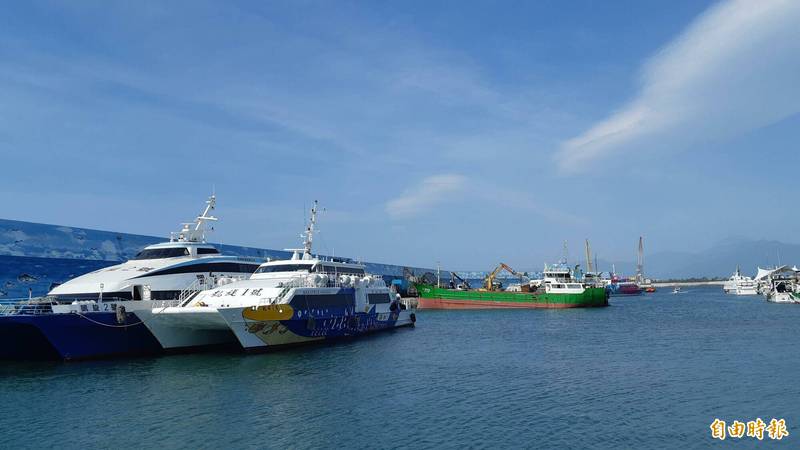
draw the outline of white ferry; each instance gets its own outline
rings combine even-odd
[[[247,350],[264,349],[334,338],[355,336],[378,330],[413,325],[416,319],[414,311],[401,303],[398,295],[387,287],[382,278],[366,274],[363,265],[344,260],[326,259],[311,255],[317,211],[316,201],[311,211],[311,221],[304,234],[304,249],[291,249],[293,255],[290,260],[269,261],[261,265],[249,279],[197,293],[178,305],[167,305],[144,312],[140,317],[165,349],[172,349],[223,344],[237,342]]]

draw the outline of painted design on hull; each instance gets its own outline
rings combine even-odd
[[[328,309],[325,316],[315,316],[309,310],[293,308],[287,304],[242,308],[225,308],[220,311],[226,319],[242,345],[245,349],[269,348],[306,343],[323,340],[357,336],[398,327],[413,325],[412,312],[407,310],[398,310],[385,313],[376,313],[373,305],[368,312],[355,312],[352,308]]]
[[[416,288],[420,295],[419,302],[419,309],[532,309],[539,308],[554,309],[584,307],[595,307],[608,306],[608,301],[605,289],[601,288],[587,287],[582,294],[561,294],[493,291],[461,290],[443,289],[425,284],[417,284]]]

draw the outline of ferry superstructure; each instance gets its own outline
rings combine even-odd
[[[353,336],[381,329],[414,324],[415,313],[401,304],[397,295],[387,287],[382,278],[366,274],[363,265],[349,261],[318,257],[311,254],[317,211],[315,201],[302,249],[290,249],[293,253],[291,259],[266,262],[248,279],[198,293],[180,304],[154,308],[140,315],[145,323],[164,348],[172,349],[224,344],[238,342],[245,350],[264,349],[340,337]]]
[[[0,347],[0,357],[31,359],[49,358],[68,359],[81,359],[130,354],[158,353],[161,347],[136,314],[136,310],[149,310],[157,299],[180,299],[202,288],[211,287],[247,277],[259,267],[259,261],[253,259],[220,255],[218,250],[205,241],[205,222],[218,220],[209,214],[215,207],[216,197],[211,195],[203,212],[193,223],[183,224],[181,231],[173,234],[168,242],[145,247],[136,257],[127,262],[78,277],[55,288],[45,297],[28,303],[7,305],[0,311],[0,339],[11,344]]]
[[[218,221],[210,214],[216,206],[216,198],[213,194],[207,201],[204,211],[191,223],[184,223],[180,231],[171,234],[169,241],[147,246],[131,259],[123,263],[91,272],[61,284],[50,291],[47,296],[60,303],[82,300],[99,300],[110,298],[118,300],[169,300],[178,299],[182,292],[191,286],[196,288],[214,285],[218,280],[229,278],[239,279],[250,275],[257,269],[261,260],[236,256],[223,256],[216,247],[206,242],[206,222]]]

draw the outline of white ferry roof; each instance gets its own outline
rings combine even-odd
[[[349,263],[315,258],[313,259],[295,259],[270,261],[262,264],[256,271],[254,275],[264,273],[282,273],[302,271],[312,271],[332,273],[336,272],[343,273],[364,273],[365,265],[357,263]]]
[[[283,274],[301,271],[311,271],[332,273],[353,274],[364,274],[365,265],[358,263],[349,262],[332,258],[321,258],[312,254],[313,239],[315,231],[318,203],[314,200],[308,226],[301,236],[304,237],[303,248],[286,250],[294,252],[289,260],[269,261],[261,265],[252,276],[253,279],[268,277],[267,273],[278,273]]]
[[[48,295],[60,296],[98,292],[118,292],[128,290],[134,284],[146,284],[147,281],[133,280],[138,278],[179,273],[197,272],[201,273],[230,271],[219,269],[225,266],[235,267],[229,263],[237,263],[250,265],[254,268],[261,260],[232,256],[222,256],[214,246],[205,242],[204,222],[217,219],[207,214],[215,207],[215,197],[211,196],[203,213],[191,224],[183,224],[182,231],[173,234],[170,241],[147,246],[135,256],[126,262],[94,271],[68,281],[51,290]],[[216,263],[228,263],[221,266]],[[239,272],[244,267],[238,266]]]
[[[235,256],[205,255],[194,257],[186,255],[177,257],[145,259],[133,259],[123,263],[97,270],[70,280],[52,289],[47,295],[65,295],[81,293],[99,292],[102,283],[104,292],[116,292],[128,290],[134,284],[147,284],[149,281],[137,279],[177,273],[197,272],[201,273],[234,271],[215,268],[220,263],[232,263],[249,264],[255,269],[257,262],[248,259]],[[240,267],[236,267],[237,271],[242,271]]]

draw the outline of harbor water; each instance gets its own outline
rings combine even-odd
[[[770,444],[796,448],[800,439],[800,349],[796,342],[800,307],[765,303],[764,298],[725,296],[719,287],[696,287],[674,296],[669,288],[642,297],[612,298],[609,308],[554,310],[419,311],[416,329],[401,329],[339,344],[254,355],[211,353],[73,363],[0,362],[0,412],[5,448],[69,447],[312,448],[540,447],[567,448],[702,448],[734,443],[740,448]],[[711,438],[709,426],[715,419],[746,422],[758,417],[768,423],[771,418],[785,418],[790,435],[779,442],[745,437],[722,443]]]

